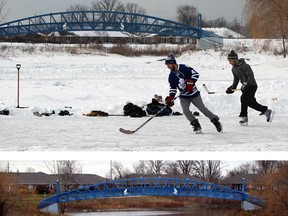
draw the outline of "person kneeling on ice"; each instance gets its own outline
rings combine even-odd
[[[271,122],[272,118],[273,112],[266,106],[261,105],[256,101],[255,94],[257,90],[257,84],[255,79],[254,74],[250,66],[245,62],[244,58],[238,59],[238,56],[233,49],[228,55],[227,59],[232,66],[232,72],[234,80],[231,86],[227,88],[226,93],[230,94],[234,93],[233,89],[237,89],[236,88],[239,82],[242,84],[241,88],[242,94],[240,98],[241,104],[241,109],[239,117],[242,119],[238,122],[242,125],[248,125],[248,107],[261,112],[260,115],[265,115],[267,122]]]
[[[169,95],[165,99],[166,104],[170,107],[174,105],[174,99],[178,89],[180,93],[179,98],[182,109],[185,116],[188,120],[192,126],[195,133],[202,133],[201,126],[198,120],[189,109],[191,103],[196,107],[214,124],[218,132],[222,132],[222,125],[219,120],[219,117],[206,108],[202,100],[200,93],[195,85],[200,75],[191,67],[184,64],[180,64],[178,65],[174,56],[171,52],[165,60],[165,64],[170,71],[168,80],[170,85]]]

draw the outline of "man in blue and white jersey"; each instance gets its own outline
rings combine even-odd
[[[165,60],[165,64],[170,71],[168,80],[170,85],[169,95],[165,99],[166,104],[170,107],[174,105],[174,99],[178,89],[180,93],[179,96],[181,106],[183,110],[183,113],[188,120],[192,126],[195,133],[202,133],[202,129],[200,124],[198,120],[189,109],[191,103],[196,107],[214,124],[218,132],[222,132],[222,125],[219,120],[219,117],[206,108],[202,100],[200,93],[197,88],[195,84],[199,77],[199,73],[191,67],[184,64],[177,64],[176,60],[173,54],[171,52]]]

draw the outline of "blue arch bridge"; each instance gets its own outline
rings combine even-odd
[[[39,202],[38,207],[41,211],[53,213],[58,213],[58,204],[63,203],[82,200],[93,199],[119,197],[129,197],[152,196],[188,197],[199,197],[214,198],[234,200],[242,201],[242,208],[248,209],[252,209],[263,206],[263,202],[261,198],[255,197],[245,193],[245,180],[242,181],[242,191],[234,190],[230,188],[210,183],[186,179],[170,178],[157,178],[137,178],[114,180],[87,186],[83,186],[76,189],[59,193],[59,182],[57,182],[56,190],[56,194]]]
[[[218,45],[223,45],[223,38],[217,35],[202,29],[202,17],[200,13],[198,16],[198,26],[196,27],[186,25],[169,20],[151,16],[141,14],[113,11],[71,11],[67,12],[61,12],[38,15],[0,24],[0,36],[11,36],[33,34],[48,34],[54,32],[60,32],[67,31],[65,32],[88,31],[119,31],[134,34],[136,33],[155,34],[162,36],[177,36],[182,37],[202,39]]]

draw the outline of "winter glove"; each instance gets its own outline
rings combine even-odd
[[[247,90],[247,82],[244,82],[241,87],[241,91],[244,92]]]
[[[174,97],[172,96],[168,96],[165,98],[165,102],[166,106],[171,107],[174,105]]]
[[[227,94],[231,94],[235,92],[232,90],[232,86],[231,86],[227,88],[226,92]]]
[[[185,92],[189,92],[193,91],[194,83],[194,81],[190,79],[186,79],[185,82],[186,86],[185,90],[187,91]]]

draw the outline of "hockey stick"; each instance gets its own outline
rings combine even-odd
[[[151,117],[147,120],[134,130],[130,130],[122,128],[119,129],[120,132],[127,134],[134,134],[136,132],[150,121],[164,110],[167,106],[166,104],[164,107]],[[177,97],[175,97],[171,102],[175,101]]]
[[[221,92],[209,91],[206,85],[207,84],[203,84],[203,88],[208,92],[206,93],[210,94],[223,93],[225,92]],[[242,89],[232,89],[232,91],[239,91]]]

